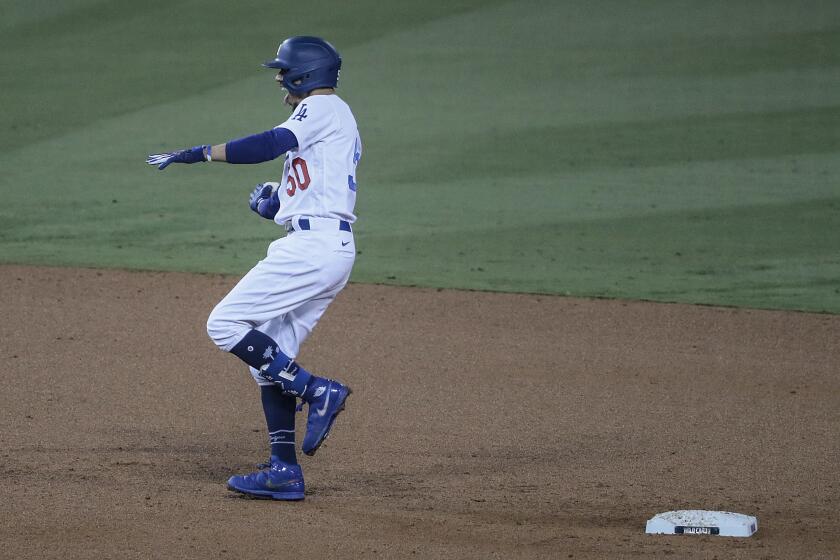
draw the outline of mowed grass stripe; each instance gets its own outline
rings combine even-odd
[[[439,231],[429,227],[424,237],[392,239],[383,234],[375,240],[381,252],[367,257],[366,269],[386,271],[376,280],[399,284],[409,281],[437,287],[451,287],[450,277],[467,276],[472,287],[491,290],[559,293],[568,295],[630,298],[743,306],[835,311],[840,297],[840,254],[833,231],[840,227],[840,193],[836,197],[787,203],[682,211],[653,210],[643,215],[622,218],[577,220],[570,216],[553,223],[535,222],[522,215],[518,225],[465,232]],[[814,222],[826,226],[825,230],[806,227]],[[435,258],[423,257],[434,252]]]
[[[492,5],[494,1],[462,0],[416,3],[381,3],[368,0],[353,2],[326,2],[318,8],[295,10],[293,24],[289,19],[289,7],[275,2],[221,2],[190,0],[175,3],[158,0],[143,2],[90,2],[76,0],[60,9],[40,9],[14,2],[13,15],[0,36],[0,67],[5,68],[0,91],[0,149],[7,151],[72,131],[90,123],[204,93],[208,90],[249,78],[259,70],[259,63],[271,56],[281,38],[308,31],[325,35],[344,50],[391,32]],[[183,118],[185,124],[207,109],[198,104]]]
[[[700,115],[651,121],[600,123],[590,125],[542,126],[508,130],[504,133],[505,153],[499,151],[499,136],[482,132],[462,136],[457,147],[441,138],[439,142],[431,142],[420,150],[421,158],[407,158],[402,166],[380,177],[391,182],[416,181],[419,175],[428,170],[428,161],[433,159],[435,172],[452,179],[470,177],[521,177],[537,171],[542,174],[605,169],[661,166],[678,163],[763,158],[802,154],[836,153],[840,148],[840,105],[828,107],[804,108],[798,110]]]

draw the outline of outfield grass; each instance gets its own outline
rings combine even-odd
[[[329,37],[345,56],[340,92],[356,110],[366,148],[359,172],[358,258],[353,281],[646,299],[840,312],[840,4],[829,2],[623,2],[310,2],[293,11],[269,2],[106,2],[67,0],[58,7],[33,7],[30,2],[1,0],[0,166],[0,262],[244,273],[261,256],[277,227],[250,214],[245,201],[253,183],[277,178],[279,164],[173,166],[161,173],[143,164],[146,153],[224,140],[269,128],[287,116],[270,72],[258,68],[284,36],[308,32]]]

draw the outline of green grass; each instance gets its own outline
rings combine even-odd
[[[0,262],[242,273],[261,257],[278,228],[251,215],[245,201],[253,183],[277,178],[280,164],[173,166],[161,173],[143,164],[146,153],[232,138],[271,127],[287,117],[270,73],[258,67],[284,36],[301,33],[323,34],[339,47],[345,59],[340,92],[354,108],[366,146],[360,168],[355,281],[612,297],[840,312],[840,26],[840,5],[828,2],[649,2],[311,2],[293,14],[276,3],[67,1],[53,8],[0,0],[0,101],[5,109],[0,114]]]

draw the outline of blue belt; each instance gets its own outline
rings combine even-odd
[[[309,220],[305,218],[300,218],[298,221],[299,228],[302,230],[309,230],[311,229]],[[339,230],[348,232],[352,232],[351,227],[349,222],[340,219],[339,224]],[[290,224],[287,230],[288,232],[292,232],[295,230]]]

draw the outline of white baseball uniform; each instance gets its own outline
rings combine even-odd
[[[287,152],[284,167],[280,193],[281,208],[275,217],[276,223],[285,224],[296,216],[310,216],[341,219],[352,223],[356,220],[353,212],[356,198],[355,169],[361,154],[361,143],[355,119],[348,105],[337,94],[311,96],[303,100],[287,120],[279,126],[293,132],[298,141],[298,148]]]
[[[230,351],[250,329],[256,328],[276,341],[283,353],[295,360],[301,345],[311,332],[328,306],[348,281],[355,258],[356,250],[350,225],[355,221],[356,167],[361,156],[362,146],[355,119],[348,105],[335,94],[309,96],[300,103],[288,120],[279,126],[294,132],[299,147],[287,152],[279,191],[281,206],[274,221],[285,227],[288,235],[271,243],[265,258],[249,271],[211,313],[207,324],[208,334],[224,351]],[[251,372],[259,384],[271,385],[251,367]]]

